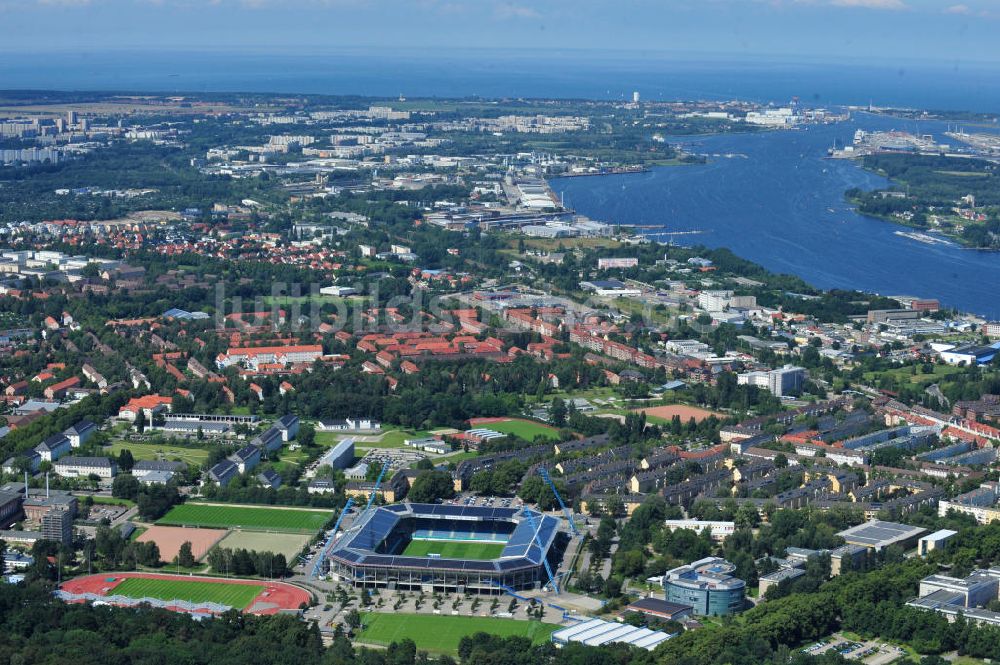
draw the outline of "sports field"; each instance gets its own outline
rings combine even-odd
[[[683,424],[687,424],[688,421],[693,418],[696,422],[700,422],[713,415],[719,417],[724,416],[722,414],[708,410],[681,404],[673,404],[671,405],[635,409],[636,412],[644,412],[650,422],[662,424],[670,422],[674,416],[678,416]]]
[[[527,441],[532,441],[539,436],[551,440],[559,440],[559,433],[556,428],[529,420],[504,418],[478,418],[470,420],[471,427],[485,427],[506,434],[511,434]]]
[[[281,533],[269,533],[257,531],[244,531],[240,530],[231,532],[219,543],[219,547],[234,549],[242,548],[251,551],[269,551],[283,554],[288,560],[292,560],[300,552],[312,536],[305,534]]]
[[[432,554],[438,554],[441,558],[487,560],[498,558],[504,547],[504,543],[491,543],[467,541],[427,540],[412,540],[402,553],[406,556],[426,557]]]
[[[418,649],[436,653],[456,653],[461,637],[481,632],[502,636],[520,636],[530,638],[534,644],[545,643],[559,626],[540,622],[487,617],[433,615],[368,613],[363,615],[363,627],[357,641],[382,645],[408,638],[414,641]]]
[[[157,524],[227,528],[263,531],[281,531],[295,533],[314,533],[323,528],[333,515],[332,511],[254,506],[250,507],[228,505],[193,503],[187,503],[173,507]]]
[[[190,542],[192,546],[192,552],[196,560],[201,560],[214,545],[226,536],[227,531],[222,529],[186,528],[157,525],[144,530],[135,540],[141,542],[154,541],[157,545],[162,561],[171,562],[179,554],[180,548],[184,542]]]
[[[263,589],[263,585],[215,583],[174,579],[163,579],[130,577],[125,579],[110,590],[110,594],[138,598],[149,597],[164,600],[182,600],[194,603],[213,602],[239,609],[243,609],[250,605]]]

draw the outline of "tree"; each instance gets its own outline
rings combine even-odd
[[[450,474],[443,471],[422,471],[415,479],[409,493],[409,499],[414,502],[421,503],[433,503],[440,500],[454,497],[454,486]]]
[[[126,448],[121,451],[118,457],[117,464],[121,472],[131,472],[134,466],[135,462],[133,455],[130,450]]]
[[[193,567],[196,562],[192,549],[192,543],[189,541],[185,541],[180,547],[177,557],[178,564],[183,567],[188,568]]]
[[[565,403],[561,398],[556,397],[553,401],[550,410],[550,417],[553,424],[557,427],[562,427],[566,422],[567,411]]]
[[[353,608],[347,612],[345,616],[345,622],[350,629],[357,630],[361,625],[361,616],[357,609]]]
[[[744,503],[738,508],[734,517],[735,526],[740,529],[750,529],[757,526],[760,521],[759,513],[757,507],[751,503]]]
[[[139,481],[135,477],[130,474],[123,473],[116,476],[112,485],[112,496],[115,498],[125,499],[133,501],[137,500],[141,489]]]

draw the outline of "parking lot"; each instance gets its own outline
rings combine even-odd
[[[847,659],[860,661],[868,665],[885,665],[897,659],[906,655],[905,649],[876,640],[850,640],[838,634],[824,640],[820,641],[802,649],[803,653],[810,655],[817,655],[832,651],[836,651]]]

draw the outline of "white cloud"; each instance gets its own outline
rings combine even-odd
[[[909,8],[902,0],[833,0],[830,4],[843,7],[855,7],[886,10],[901,10]]]
[[[534,19],[541,18],[541,14],[535,9],[531,7],[505,2],[497,4],[494,8],[494,16],[501,19]]]

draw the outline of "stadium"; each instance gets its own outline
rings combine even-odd
[[[431,592],[503,593],[504,588],[518,590],[540,588],[549,581],[549,571],[555,571],[569,539],[559,528],[559,521],[534,510],[524,509],[402,503],[368,509],[362,512],[350,527],[330,546],[325,563],[332,578],[360,588],[382,588]]]

